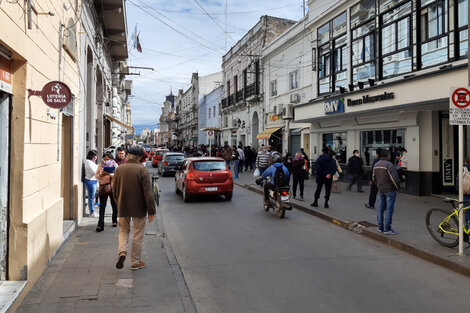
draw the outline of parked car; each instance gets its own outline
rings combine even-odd
[[[145,144],[141,147],[143,147],[145,151],[149,154],[151,149],[150,145],[146,144]]]
[[[193,196],[206,195],[223,195],[228,202],[232,199],[233,191],[233,177],[225,162],[222,158],[210,157],[199,157],[195,158],[189,158],[185,159],[182,165],[177,171],[175,175],[175,193],[183,193],[183,201],[188,202]]]
[[[174,175],[176,172],[181,166],[184,160],[184,154],[182,153],[172,152],[168,152],[163,155],[163,156],[161,160],[158,165],[158,171],[161,176],[170,175]]]
[[[162,158],[165,153],[169,152],[169,150],[167,149],[156,149],[155,153],[152,159],[152,167],[158,167],[158,164]]]

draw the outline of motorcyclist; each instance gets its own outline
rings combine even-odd
[[[270,177],[270,181],[265,183],[264,186],[264,201],[267,202],[269,201],[269,190],[273,190],[277,187],[285,187],[283,186],[276,186],[275,181],[275,177],[276,171],[279,167],[283,170],[285,177],[286,185],[290,184],[289,183],[290,174],[288,170],[282,163],[282,159],[280,155],[281,154],[274,154],[271,159],[272,163],[272,165],[264,171],[261,177],[263,179]]]

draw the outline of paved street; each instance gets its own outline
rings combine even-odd
[[[127,264],[123,270],[114,269],[118,230],[111,227],[108,219],[103,233],[94,232],[95,219],[87,218],[60,251],[39,281],[24,301],[18,312],[193,312],[193,304],[199,313],[283,312],[465,312],[468,305],[468,293],[470,280],[466,277],[429,263],[328,223],[297,210],[287,212],[286,218],[280,220],[271,212],[262,211],[260,195],[236,186],[233,200],[228,202],[221,198],[202,198],[186,204],[174,193],[174,177],[161,177],[159,182],[162,192],[159,214],[164,224],[151,224],[146,233],[144,244],[144,258],[150,265],[145,269],[132,273]],[[180,266],[173,259],[173,251]],[[181,266],[185,281],[179,271]]]
[[[236,186],[233,200],[229,202],[220,199],[202,199],[186,204],[174,192],[174,178],[160,178],[160,186],[163,191],[161,209],[166,231],[184,274],[198,312],[426,312],[460,312],[468,306],[468,296],[463,299],[459,295],[470,287],[470,282],[467,278],[385,246],[317,219],[297,210],[287,213],[285,219],[279,221],[272,212],[266,214],[261,207],[261,196]],[[448,305],[451,298],[454,305]]]

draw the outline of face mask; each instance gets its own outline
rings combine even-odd
[[[108,166],[110,166],[112,162],[112,160],[108,160],[106,161],[104,160],[102,161],[103,165]]]
[[[355,157],[358,157],[360,155],[357,153],[353,155],[357,156]]]

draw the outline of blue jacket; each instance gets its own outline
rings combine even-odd
[[[328,174],[333,175],[336,173],[337,169],[335,160],[328,154],[322,154],[317,158],[316,163],[316,176],[319,177],[324,178]]]
[[[275,163],[272,165],[263,172],[262,177],[265,178],[269,176],[271,176],[270,179],[270,183],[273,184],[274,184],[274,179],[275,173],[277,168],[282,167],[282,168],[284,171],[287,180],[288,182],[290,178],[290,174],[287,168],[281,163]]]

